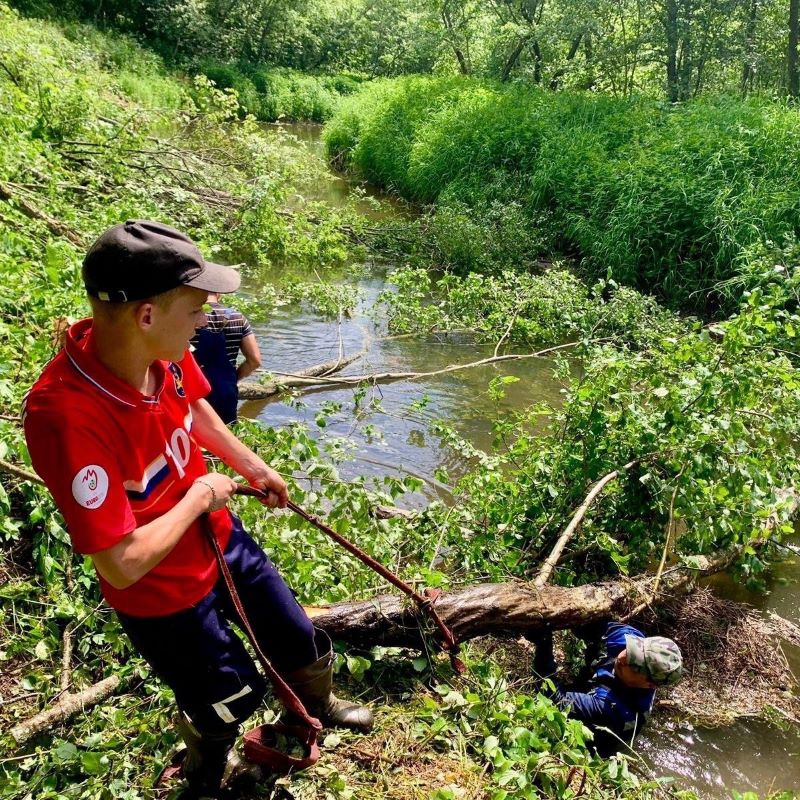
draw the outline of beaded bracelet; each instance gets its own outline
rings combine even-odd
[[[202,478],[197,478],[199,479],[195,479],[194,483],[199,483],[209,488],[212,494],[212,501],[209,507],[208,511],[214,511],[219,509],[216,508],[217,504],[217,495],[213,485],[206,481]]]

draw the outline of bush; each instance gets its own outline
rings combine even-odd
[[[436,202],[445,243],[442,254],[462,269],[494,270],[503,266],[524,265],[555,249],[579,258],[589,280],[610,276],[644,291],[657,293],[675,307],[710,312],[734,300],[719,289],[737,277],[750,250],[759,243],[781,242],[800,233],[800,177],[793,159],[800,143],[800,123],[794,110],[779,103],[725,97],[672,108],[645,98],[623,99],[548,91],[468,79],[408,77],[381,82],[344,101],[325,134],[328,155],[336,164],[349,166],[365,178],[417,201]]]
[[[243,111],[259,118],[261,117],[261,96],[254,83],[233,65],[213,62],[204,62],[199,71],[212,81],[218,88],[235,90],[240,105]]]
[[[357,76],[347,74],[329,77],[309,75],[287,69],[261,67],[254,69],[250,66],[205,62],[198,69],[220,88],[236,90],[242,108],[263,121],[299,121],[322,122],[331,117],[337,108],[343,95],[351,94],[359,88],[361,82]]]

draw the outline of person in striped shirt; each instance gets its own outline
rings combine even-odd
[[[211,293],[208,299],[210,310],[206,313],[206,325],[198,329],[192,340],[193,354],[202,371],[212,387],[211,392],[206,399],[226,424],[234,423],[237,418],[238,394],[238,382],[253,373],[261,364],[261,354],[256,337],[249,322],[241,312],[221,304],[219,294]],[[245,359],[237,365],[240,351]]]

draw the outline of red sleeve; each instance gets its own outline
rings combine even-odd
[[[207,396],[211,390],[211,386],[198,365],[192,353],[187,350],[182,360],[178,364],[183,374],[183,383],[187,398],[191,404],[192,403]]]
[[[46,484],[65,520],[75,550],[82,554],[92,554],[109,548],[134,530],[136,523],[126,494],[118,465],[111,448],[97,429],[84,424],[70,425],[64,418],[42,413],[29,413],[25,420],[25,434],[33,465]]]

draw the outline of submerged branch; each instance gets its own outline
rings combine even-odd
[[[367,351],[363,350],[355,354],[347,357],[340,356],[335,359],[312,366],[293,374],[281,373],[272,373],[278,375],[285,376],[278,380],[274,380],[264,384],[246,382],[239,385],[239,399],[252,400],[266,399],[287,389],[308,385],[308,380],[321,379],[325,376],[334,374],[364,356]]]
[[[506,361],[521,360],[532,358],[546,358],[549,354],[577,346],[579,342],[570,342],[541,350],[534,353],[510,354],[489,357],[473,362],[461,364],[452,364],[440,369],[424,372],[418,371],[370,373],[333,377],[328,377],[323,374],[316,376],[305,375],[306,371],[298,373],[276,373],[287,377],[286,381],[281,382],[281,386],[310,387],[325,385],[356,385],[364,383],[373,385],[403,380],[419,380],[459,371]],[[256,399],[269,396],[265,393],[253,394],[254,384],[241,384],[240,396],[249,399]],[[241,392],[246,385],[247,395]]]

